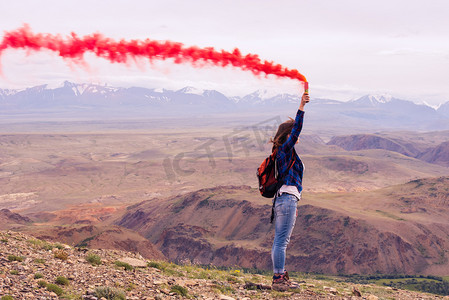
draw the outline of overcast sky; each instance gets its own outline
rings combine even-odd
[[[0,33],[16,29],[27,23],[33,31],[65,35],[75,32],[81,36],[95,32],[100,32],[111,38],[170,40],[183,43],[187,46],[213,47],[230,51],[237,47],[244,53],[254,53],[265,59],[299,70],[309,80],[311,97],[323,97],[341,100],[350,100],[369,93],[387,93],[399,98],[435,105],[449,101],[449,1],[445,0],[342,0],[299,0],[295,1],[277,0],[220,0],[102,1],[88,0],[41,1],[0,0]],[[151,65],[144,61],[126,65],[112,64],[102,59],[86,55],[87,66],[70,64],[51,52],[31,53],[19,50],[5,50],[0,58],[1,67],[0,88],[23,88],[42,84],[59,85],[65,80],[77,82],[91,82],[121,86],[139,86],[174,89],[191,86],[203,89],[215,89],[229,96],[246,94],[259,89],[266,89],[270,92],[301,92],[298,82],[273,78],[256,78],[250,73],[238,70],[213,67],[202,69],[167,62]]]

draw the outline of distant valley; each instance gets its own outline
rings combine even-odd
[[[232,100],[214,91],[197,91],[189,88],[173,91],[133,88],[127,89],[66,83],[59,88],[51,89],[42,86],[20,91],[0,91],[0,228],[27,232],[38,237],[80,246],[117,249],[138,252],[147,257],[193,263],[268,269],[273,229],[269,222],[271,202],[258,194],[255,171],[272,147],[268,142],[278,124],[296,112],[298,96],[282,95],[265,98],[261,92]],[[305,125],[296,148],[305,164],[304,190],[297,222],[289,250],[288,264],[292,270],[333,274],[353,274],[394,273],[448,275],[449,223],[447,218],[449,203],[449,118],[444,104],[438,110],[391,97],[370,95],[348,103],[314,98],[307,108]]]

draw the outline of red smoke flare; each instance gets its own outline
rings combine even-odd
[[[231,52],[222,50],[218,51],[211,47],[201,48],[195,46],[187,47],[180,43],[169,41],[153,41],[149,39],[141,40],[121,40],[117,42],[98,33],[91,34],[80,38],[73,32],[66,38],[56,35],[37,33],[33,33],[27,24],[14,31],[6,32],[0,45],[0,57],[4,49],[11,48],[15,49],[24,48],[36,51],[47,49],[58,53],[62,58],[71,60],[79,63],[83,61],[84,53],[91,52],[98,56],[106,59],[113,63],[126,63],[129,58],[145,57],[150,60],[157,59],[162,60],[173,59],[176,64],[190,62],[194,67],[199,67],[198,63],[206,63],[222,67],[231,66],[250,71],[256,75],[264,73],[298,80],[302,82],[307,82],[306,78],[295,69],[289,69],[273,62],[263,61],[255,54],[241,54],[240,50],[236,48]]]

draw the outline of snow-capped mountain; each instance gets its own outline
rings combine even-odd
[[[391,95],[385,94],[375,94],[371,95],[367,95],[360,98],[356,100],[352,101],[353,102],[357,104],[367,105],[376,106],[387,103],[392,101],[393,97]]]
[[[175,92],[179,93],[184,94],[203,95],[204,91],[204,90],[193,87],[185,87]]]
[[[9,89],[0,89],[0,99],[4,99],[5,98],[13,95],[17,93],[18,91],[19,90]]]
[[[443,105],[443,103],[437,104],[439,105],[434,105],[430,104],[425,101],[423,101],[422,104],[429,107],[433,108],[434,110],[438,110],[441,105]]]
[[[402,102],[402,104],[407,104],[408,106],[412,106],[416,105],[422,108],[423,106],[427,110],[430,108],[434,110],[438,110],[441,105],[434,106],[436,105],[431,105],[423,101],[422,104],[417,104],[411,101],[398,99],[388,94],[369,94],[371,95],[366,95],[362,97],[355,100],[349,101],[358,105],[362,105],[375,107],[384,106],[387,104],[390,105],[397,104],[398,102]]]
[[[264,90],[258,90],[254,92],[243,97],[235,97],[233,98],[236,103],[240,105],[249,106],[259,106],[257,105],[267,106],[283,104],[295,103],[299,103],[300,97],[295,95],[287,94],[277,94],[270,91]]]
[[[259,90],[242,97],[228,97],[216,90],[203,90],[191,87],[187,87],[174,91],[165,89],[136,87],[125,88],[96,84],[79,84],[66,81],[61,85],[54,87],[42,85],[19,90],[0,90],[0,114],[3,119],[18,115],[41,116],[46,119],[56,116],[60,119],[69,116],[73,118],[117,118],[152,117],[213,115],[225,113],[233,115],[244,114],[255,116],[284,115],[292,116],[297,109],[301,96],[288,94],[274,94],[266,90]],[[313,99],[307,107],[307,120],[317,126],[356,126],[361,127],[434,130],[449,129],[449,102],[440,106],[437,110],[426,105],[399,99],[384,94],[382,95],[367,95],[353,101],[345,102],[329,99]]]
[[[66,81],[65,81],[63,87],[62,85],[61,89],[70,89],[74,92],[75,96],[81,96],[86,93],[92,94],[109,95],[117,92],[121,90],[122,90],[122,88],[118,88],[105,85],[91,84],[77,84]]]

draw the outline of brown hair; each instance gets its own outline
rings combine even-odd
[[[290,119],[279,125],[278,129],[274,138],[275,139],[270,139],[273,144],[272,151],[273,151],[280,146],[286,142],[288,136],[291,132],[293,128],[295,121],[294,119],[290,118]]]

